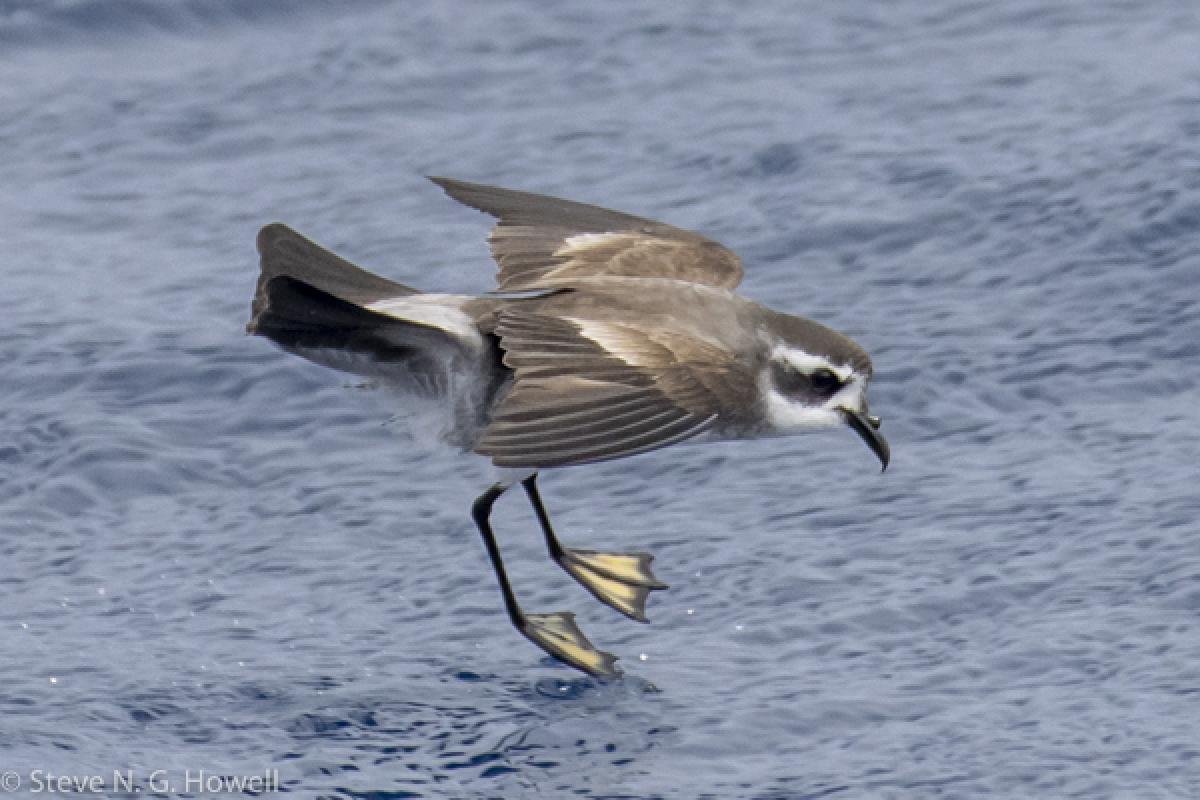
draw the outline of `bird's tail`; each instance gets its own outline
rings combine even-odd
[[[262,228],[257,239],[261,270],[252,307],[252,317],[248,327],[249,332],[270,336],[277,329],[296,322],[308,328],[320,321],[308,318],[315,310],[311,304],[319,297],[330,297],[343,302],[332,306],[348,305],[360,308],[380,300],[417,294],[417,290],[389,280],[362,269],[302,236],[284,224],[272,223]],[[338,318],[328,322],[343,324],[349,320]],[[296,287],[316,290],[317,294]]]
[[[400,314],[387,310],[411,297],[418,307],[423,299],[434,299],[414,289],[370,273],[318,245],[278,222],[265,226],[256,240],[261,259],[261,270],[247,331],[265,337],[310,360],[341,370],[370,375],[388,375],[404,379],[418,378],[425,384],[445,372],[445,361],[464,347],[455,333],[422,320],[420,314]]]

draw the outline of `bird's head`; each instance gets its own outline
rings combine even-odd
[[[807,319],[779,314],[766,333],[767,356],[760,379],[760,394],[763,399],[765,422],[773,432],[783,434],[846,425],[862,438],[886,468],[890,459],[890,446],[879,431],[881,420],[868,412],[867,387],[873,371],[870,358],[861,347],[846,336]]]

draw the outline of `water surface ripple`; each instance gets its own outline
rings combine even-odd
[[[1193,2],[1040,2],[583,4],[469,0],[428,4],[189,0],[0,1],[0,297],[0,633],[0,769],[76,774],[200,770],[242,775],[273,767],[299,796],[693,798],[1191,798],[1200,796],[1200,404],[1200,13]],[[391,398],[242,334],[255,277],[254,232],[278,218],[385,274],[431,290],[476,292],[490,287],[484,218],[447,200],[421,175],[444,174],[582,198],[706,231],[744,255],[747,295],[850,332],[876,357],[873,409],[884,416],[895,459],[887,474],[849,433],[671,450],[544,477],[544,491],[565,541],[592,547],[652,550],[670,591],[653,596],[650,627],[631,624],[598,605],[545,560],[531,515],[518,497],[502,499],[496,520],[518,589],[531,610],[575,609],[590,637],[623,656],[627,679],[603,686],[543,658],[509,629],[467,509],[488,472],[415,436]]]

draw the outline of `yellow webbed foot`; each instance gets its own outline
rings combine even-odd
[[[618,657],[594,647],[575,623],[573,612],[554,612],[545,614],[524,613],[519,629],[524,635],[552,656],[595,677],[612,678],[619,676],[622,672],[614,665]]]
[[[647,553],[608,553],[590,550],[564,549],[559,564],[573,577],[600,601],[629,617],[646,623],[645,606],[650,591],[669,588],[652,574],[650,567],[653,556]]]

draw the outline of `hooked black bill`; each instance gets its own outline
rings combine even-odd
[[[882,470],[886,470],[890,460],[890,446],[878,429],[882,423],[878,417],[844,407],[840,410],[846,422],[864,441],[879,459],[882,465]]]

